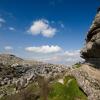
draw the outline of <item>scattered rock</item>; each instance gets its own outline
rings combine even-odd
[[[15,87],[16,91],[19,91],[29,85],[30,83],[35,81],[36,83],[38,76],[41,76],[49,78],[55,78],[59,75],[63,75],[65,73],[66,69],[63,65],[46,64],[44,63],[32,61],[27,61],[13,55],[7,54],[1,54],[0,57],[0,87],[2,87],[1,91],[5,91],[3,90],[5,86],[8,87],[6,86],[14,85],[14,89]],[[5,92],[2,92],[0,95],[1,98],[2,96]],[[12,93],[6,92],[6,95],[8,95]],[[12,92],[13,94],[13,91]]]
[[[100,70],[94,68],[88,65],[84,65],[86,64],[82,65],[81,67],[74,69],[69,70],[66,74],[65,76],[66,76],[70,75],[75,77],[80,87],[88,97],[89,100],[100,100]]]

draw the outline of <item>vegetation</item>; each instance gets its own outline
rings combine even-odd
[[[80,62],[78,63],[77,63],[72,66],[73,68],[77,68],[81,67],[81,62]]]
[[[68,76],[64,78],[64,84],[62,84],[58,82],[57,82],[52,83],[51,87],[52,85],[52,89],[49,94],[49,100],[87,100],[87,98],[85,94],[80,90],[76,81],[74,77],[72,76]]]
[[[45,81],[44,77],[42,81],[42,77],[41,80],[39,82],[41,81],[41,83],[37,84],[36,83],[32,83],[26,88],[22,90],[18,93],[14,94],[10,96],[6,96],[1,99],[2,100],[87,100],[87,98],[85,94],[80,90],[78,85],[77,82],[73,76],[66,76],[63,80],[63,84],[57,81],[53,81],[52,83],[48,83],[46,79]]]

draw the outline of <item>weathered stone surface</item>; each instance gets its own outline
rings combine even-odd
[[[2,97],[4,95],[9,95],[9,91],[8,93],[7,90],[3,90],[5,89],[5,87],[9,86],[14,85],[15,90],[14,90],[15,92],[14,93],[24,88],[29,85],[29,83],[36,81],[35,82],[37,81],[37,77],[39,76],[43,76],[52,79],[50,78],[55,78],[59,75],[63,75],[65,73],[66,69],[63,65],[62,65],[46,64],[46,63],[31,61],[27,61],[13,55],[7,54],[1,54],[0,57],[0,97]],[[11,94],[14,92],[12,91],[10,94]]]
[[[85,47],[81,50],[82,59],[83,57],[86,61],[86,62],[96,66],[99,68],[100,68],[100,11],[98,8],[98,11],[94,20],[87,35]]]
[[[88,97],[88,100],[100,100],[100,70],[99,70],[88,65],[84,65],[86,64],[83,65],[79,68],[69,70],[66,74],[65,76],[71,75],[75,77],[79,85],[79,86],[84,92]]]

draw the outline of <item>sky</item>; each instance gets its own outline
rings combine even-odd
[[[82,60],[80,57],[80,49],[84,48],[85,38],[87,33],[96,14],[97,9],[100,5],[100,1],[98,0],[0,0],[0,53],[7,53],[14,54],[25,59],[30,59],[42,61],[51,63],[60,64],[65,64],[70,65]]]

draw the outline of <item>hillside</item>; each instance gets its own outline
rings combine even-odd
[[[67,93],[63,91],[66,91],[73,91],[72,94],[68,94],[69,96],[72,95],[76,98],[80,95],[83,95],[83,99],[85,96],[84,92],[80,90],[75,78],[71,78],[74,79],[71,84],[74,84],[71,86],[70,84],[70,86],[68,90],[67,89],[66,85],[67,83],[63,86],[64,85],[58,82],[59,78],[62,78],[65,74],[67,71],[71,70],[70,68],[66,68],[66,66],[59,65],[47,64],[39,62],[37,63],[31,63],[33,62],[32,61],[27,61],[13,55],[4,54],[2,55],[1,53],[0,58],[1,56],[0,71],[0,98],[4,100],[10,100],[7,98],[11,98],[10,99],[14,96],[12,95],[16,96],[20,94],[20,93],[24,95],[23,92],[28,91],[29,88],[30,93],[29,93],[30,95],[32,91],[34,91],[33,93],[34,94],[38,92],[40,92],[37,95],[41,96],[40,93],[42,91],[44,92],[44,89],[43,90],[40,89],[45,88],[47,90],[48,89],[49,91],[50,92],[47,92],[47,96],[51,99],[49,100],[54,99],[55,96],[56,98],[57,99],[56,95],[58,95],[58,92],[57,94],[53,93],[55,94],[53,98],[52,96],[51,96],[54,91],[58,91],[57,89],[58,86],[60,90],[59,91],[65,87],[66,87],[66,90],[62,90],[64,94],[60,93],[62,94],[62,96],[66,94]],[[73,86],[75,85],[76,90],[79,91],[79,94],[74,95],[75,91],[71,90],[69,90],[73,88],[71,87]],[[30,87],[33,89],[35,84],[36,92],[34,89],[30,91]],[[23,98],[23,97],[18,96],[19,99],[16,100],[20,100],[20,98]],[[49,85],[50,86],[49,88],[55,89],[54,90],[49,89],[48,88]],[[46,87],[43,86],[45,84]],[[63,96],[62,99],[60,100],[63,100]],[[28,62],[32,62],[30,63]],[[42,83],[42,87],[41,86]],[[43,95],[42,97],[44,97]],[[67,96],[66,98],[68,98]],[[37,100],[36,98],[35,100]],[[69,81],[69,78],[68,79]],[[48,81],[45,81],[46,80]],[[31,99],[31,96],[30,97]]]
[[[47,64],[39,62],[35,62],[34,60],[32,64],[32,61],[27,61],[13,55],[7,54],[1,54],[0,57],[0,84],[0,97],[1,97],[5,95],[9,95],[7,94],[11,95],[14,92],[18,91],[26,87],[32,82],[36,81],[39,75],[40,76],[44,76],[50,78],[51,80],[57,77],[62,75],[66,72],[66,68],[63,66],[59,65]],[[11,86],[14,85],[14,90],[9,92],[9,88],[7,91],[7,87]]]

